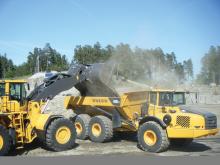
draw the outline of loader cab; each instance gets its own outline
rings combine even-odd
[[[27,94],[26,89],[26,84],[27,82],[23,80],[1,80],[0,83],[0,96],[2,101],[4,101],[0,104],[3,104],[2,108],[4,108],[5,109],[1,111],[5,111],[9,110],[11,111],[24,110],[25,108],[26,102],[27,104],[26,97]]]

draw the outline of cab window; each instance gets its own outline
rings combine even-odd
[[[16,100],[22,104],[23,104],[26,97],[26,93],[24,84],[17,83],[14,83],[10,84],[10,100]]]
[[[185,97],[184,93],[174,93],[173,96],[173,104],[176,105],[184,105],[185,103]]]
[[[150,104],[152,104],[156,105],[157,100],[157,96],[156,92],[151,92],[150,95]]]
[[[0,97],[3,96],[5,96],[5,84],[4,83],[0,83]]]
[[[160,94],[159,105],[162,106],[171,105],[172,103],[172,93],[168,92],[170,93],[166,92],[161,92]]]

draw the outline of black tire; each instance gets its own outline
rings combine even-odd
[[[96,117],[92,117],[89,124],[89,136],[90,140],[94,142],[98,142],[101,143],[106,142],[111,140],[113,136],[113,132],[112,121],[108,118],[104,116],[94,116]],[[96,124],[100,125],[101,129],[100,134],[98,136],[93,133],[92,129],[94,125],[95,124]]]
[[[169,140],[167,136],[166,130],[162,129],[162,127],[157,123],[153,121],[149,121],[141,125],[138,130],[138,145],[142,150],[150,152],[154,152],[157,153],[165,151],[168,149],[170,142],[169,144]],[[154,138],[154,142],[151,143],[153,144],[148,144],[146,141],[147,138],[144,138],[145,134],[148,130],[148,132],[153,132],[153,133],[156,138]]]
[[[76,131],[73,123],[69,120],[65,118],[57,118],[59,119],[54,119],[49,125],[47,128],[46,133],[46,146],[50,149],[54,151],[62,151],[66,150],[71,149],[74,147],[75,143],[76,135]],[[60,143],[57,138],[56,134],[57,134],[59,129],[61,129],[62,128],[66,128],[70,131],[70,135],[67,138],[68,141],[64,143]],[[65,137],[68,135],[64,135]]]
[[[0,156],[4,156],[8,154],[11,149],[12,145],[12,141],[10,136],[8,132],[5,127],[4,127],[0,125],[0,142],[1,140],[0,149]]]
[[[75,121],[75,124],[77,134],[77,138],[83,140],[87,139],[89,135],[88,136],[89,132],[89,124],[91,117],[87,114],[82,114],[78,115]],[[81,129],[81,131],[77,131],[77,130]],[[82,128],[79,128],[80,127]]]
[[[182,147],[185,146],[183,147],[190,145],[192,143],[193,139],[179,138],[181,139],[170,139],[170,145],[173,147]]]

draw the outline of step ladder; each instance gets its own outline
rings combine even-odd
[[[17,113],[13,115],[13,122],[16,134],[16,138],[17,148],[23,148],[23,146],[25,138],[25,133],[23,119],[23,114],[21,113]]]

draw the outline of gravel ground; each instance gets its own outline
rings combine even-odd
[[[171,148],[166,152],[156,154],[152,153],[144,152],[137,148],[136,135],[134,134],[128,134],[124,133],[119,136],[115,137],[112,142],[104,143],[94,143],[87,140],[86,141],[80,140],[76,140],[76,145],[74,149],[66,151],[60,152],[54,152],[46,150],[40,142],[36,141],[31,144],[25,146],[25,148],[16,151],[11,155],[16,156],[59,156],[82,155],[106,155],[104,154],[111,155],[147,155],[170,156],[205,156],[220,155],[220,134],[204,138],[196,139],[192,144],[187,147],[179,148]],[[193,105],[201,109],[215,113],[218,117],[218,121],[220,120],[220,105]],[[220,121],[217,126],[220,127]]]

